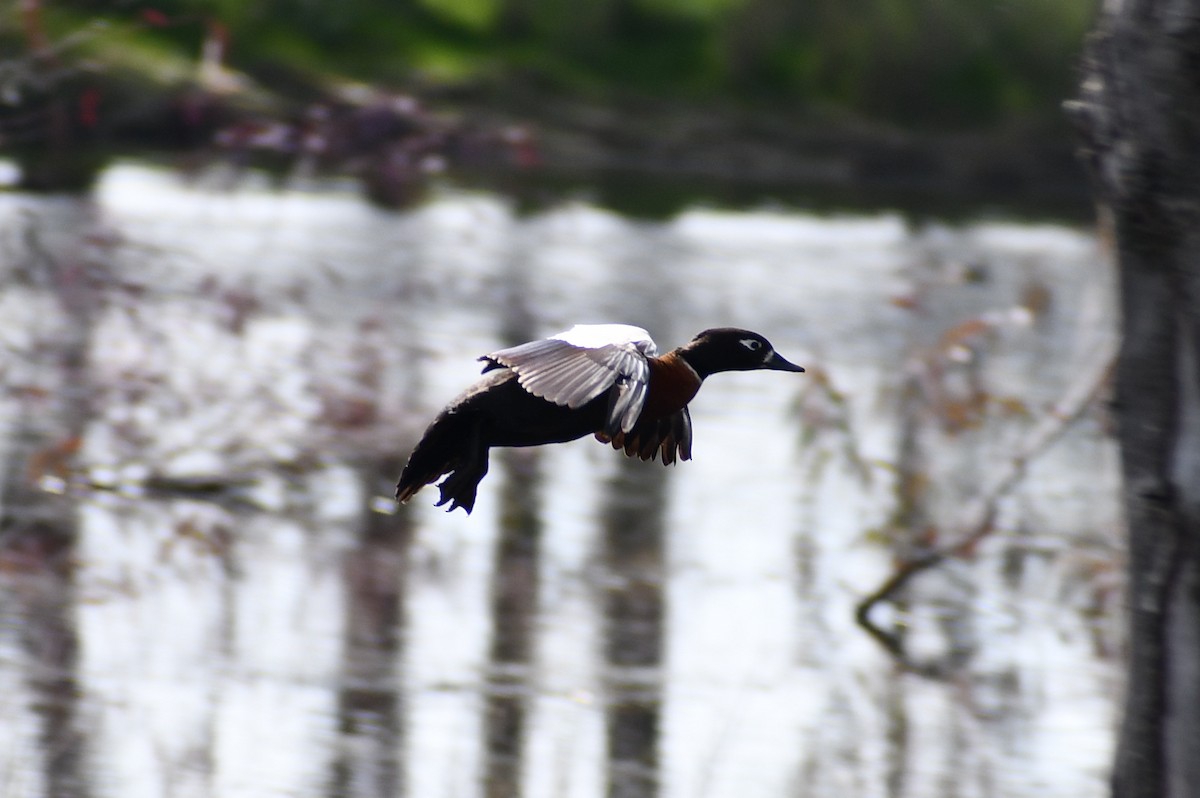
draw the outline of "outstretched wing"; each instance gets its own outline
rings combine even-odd
[[[583,406],[612,388],[605,428],[609,435],[632,429],[644,405],[649,377],[647,358],[656,355],[656,347],[646,330],[626,325],[578,325],[550,338],[494,352],[479,358],[489,364],[484,370],[504,366],[517,374],[518,382],[527,392],[553,403],[574,409]]]

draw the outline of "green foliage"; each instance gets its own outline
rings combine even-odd
[[[460,25],[470,30],[482,33],[492,31],[503,9],[500,0],[421,0],[422,4],[432,12],[444,18],[450,23]]]
[[[415,77],[447,82],[520,80],[532,72],[544,81],[573,91],[630,92],[660,96],[843,108],[856,113],[916,125],[987,124],[1006,117],[1053,113],[1072,85],[1074,60],[1092,13],[1093,0],[603,0],[235,0],[133,0],[101,4],[84,0],[66,0],[44,8],[60,33],[98,17],[113,23],[114,39],[131,54],[173,51],[163,62],[198,56],[203,42],[218,33],[228,39],[227,64],[237,69],[400,84]]]
[[[720,25],[727,17],[730,12],[745,5],[748,0],[641,0],[635,5],[648,14],[695,21],[714,26]]]

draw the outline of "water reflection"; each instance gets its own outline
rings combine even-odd
[[[87,796],[90,775],[85,760],[85,737],[79,704],[81,691],[76,678],[78,640],[72,616],[76,597],[72,576],[71,551],[74,530],[70,524],[56,525],[43,521],[16,528],[5,518],[6,565],[16,570],[15,579],[5,580],[3,600],[6,627],[19,629],[19,650],[6,652],[5,660],[23,662],[24,685],[5,692],[10,696],[24,695],[39,727],[31,749],[24,752],[33,762],[40,762],[40,774],[29,774],[29,787],[40,780],[42,788],[29,794]]]
[[[643,798],[657,794],[661,703],[662,651],[664,644],[664,510],[667,502],[665,469],[645,469],[633,460],[621,461],[616,477],[606,485],[603,519],[604,556],[607,570],[605,603],[606,635],[605,645],[608,742],[608,795],[623,798]]]
[[[500,529],[495,552],[491,592],[491,636],[485,717],[485,743],[484,795],[497,798],[521,795],[521,765],[527,725],[528,697],[533,687],[531,683],[537,617],[539,546],[542,528],[537,492],[539,483],[538,452],[530,450],[504,450],[499,458],[504,481],[501,488]]]
[[[127,166],[109,173],[91,200],[1,197],[0,366],[0,680],[7,698],[0,734],[0,778],[10,795],[633,796],[1098,796],[1104,793],[1120,639],[1112,624],[1121,589],[1115,457],[1100,414],[1087,415],[1029,463],[1029,476],[995,503],[994,531],[964,556],[918,578],[885,612],[917,656],[955,663],[944,682],[904,674],[853,622],[854,605],[902,559],[955,535],[960,512],[1115,330],[1105,261],[1089,235],[1058,227],[998,224],[911,227],[897,216],[823,219],[798,214],[692,211],[665,223],[633,222],[578,204],[521,219],[494,197],[451,195],[405,215],[386,214],[338,193],[278,193],[248,185],[230,193],[180,185],[167,175]],[[695,460],[672,469],[624,459],[593,441],[497,454],[472,517],[439,512],[425,493],[400,510],[387,499],[403,458],[434,412],[477,374],[475,355],[577,322],[620,321],[645,325],[666,348],[715,323],[760,328],[788,357],[812,368],[801,382],[754,374],[716,375],[693,404]]]
[[[330,781],[331,795],[350,798],[405,795],[403,766],[404,716],[403,696],[398,687],[405,634],[404,594],[399,576],[407,572],[409,547],[413,532],[406,513],[393,517],[369,511],[363,512],[357,544],[347,549],[343,561],[343,582],[347,595],[337,709],[339,743],[333,760]],[[384,458],[359,471],[362,483],[373,488],[368,495],[383,493],[394,478],[400,460]]]
[[[17,668],[5,679],[13,734],[6,735],[15,759],[0,766],[5,785],[29,794],[90,796],[91,774],[86,761],[86,718],[80,707],[83,690],[78,680],[80,639],[73,619],[80,597],[76,579],[76,548],[79,532],[78,516],[71,502],[40,490],[39,477],[54,489],[60,487],[92,413],[83,386],[96,307],[91,292],[79,288],[80,280],[104,275],[102,265],[89,259],[86,246],[27,215],[26,223],[12,229],[6,252],[5,299],[28,303],[25,311],[45,315],[29,329],[9,331],[6,343],[17,357],[0,358],[0,374],[6,389],[0,402],[3,442],[0,458],[0,636],[3,640],[3,663]],[[59,203],[55,215],[61,223],[83,226],[89,222],[85,205]],[[34,358],[49,357],[49,368],[42,368]],[[30,208],[17,208],[18,213],[31,214]],[[24,761],[25,767],[9,766]]]

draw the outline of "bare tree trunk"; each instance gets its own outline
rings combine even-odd
[[[1080,125],[1103,213],[1112,220],[1120,268],[1124,332],[1117,372],[1116,401],[1129,528],[1130,608],[1129,667],[1124,711],[1113,775],[1114,798],[1192,798],[1200,794],[1200,570],[1198,566],[1200,519],[1200,300],[1200,0],[1108,0],[1089,46],[1080,100],[1068,105]]]

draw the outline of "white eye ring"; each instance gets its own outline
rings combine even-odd
[[[758,351],[762,346],[762,342],[756,339],[741,339],[740,343],[751,351]]]

